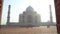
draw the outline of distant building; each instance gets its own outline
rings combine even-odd
[[[36,13],[33,8],[30,6],[28,7],[27,8],[25,12],[24,10],[23,14],[20,14],[19,17],[19,23],[29,25],[34,25],[32,26],[38,25],[41,21],[40,15],[38,13],[37,15],[37,11]]]

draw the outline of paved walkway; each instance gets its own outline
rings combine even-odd
[[[49,28],[45,27],[47,26],[42,26],[40,27],[34,27],[30,28],[32,27],[27,28],[23,27],[25,28],[19,28],[21,27],[15,28],[1,28],[0,33],[1,34],[57,34],[56,26],[52,26]]]

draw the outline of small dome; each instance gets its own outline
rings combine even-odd
[[[34,9],[30,6],[28,7],[27,7],[26,11],[33,11]]]

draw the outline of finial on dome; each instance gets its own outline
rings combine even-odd
[[[29,5],[26,10],[27,11],[33,11],[34,9]]]

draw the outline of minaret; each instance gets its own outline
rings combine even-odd
[[[53,23],[52,13],[51,6],[52,5],[49,5],[50,9],[50,22]]]
[[[53,22],[52,15],[51,5],[49,5],[50,13],[50,22],[48,26],[47,27],[48,29]]]
[[[10,20],[10,11],[11,5],[9,5],[8,10],[7,21],[7,26],[9,24]]]

